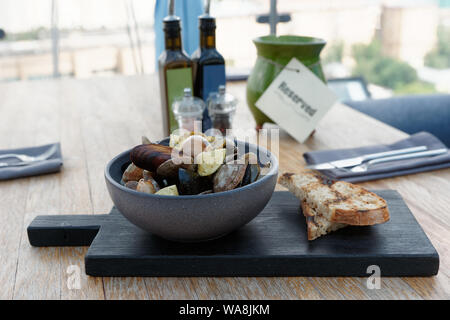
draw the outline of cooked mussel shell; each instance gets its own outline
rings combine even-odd
[[[179,192],[184,195],[194,195],[199,194],[205,191],[212,189],[212,183],[210,177],[201,177],[198,173],[181,168],[178,170]]]
[[[131,160],[137,167],[151,171],[155,172],[158,167],[164,162],[171,158],[172,151],[172,147],[165,146],[158,144],[151,143],[137,146],[132,149],[130,156]]]
[[[258,179],[260,172],[260,168],[258,164],[248,164],[246,168],[244,176],[241,183],[241,186],[244,186],[254,182]]]
[[[122,176],[122,179],[124,183],[126,183],[130,181],[139,181],[143,176],[143,169],[140,168],[135,165],[136,164],[130,163],[124,172]]]
[[[141,179],[138,183],[136,189],[136,191],[142,192],[144,193],[153,194],[160,190],[159,189],[159,188],[153,179],[151,180],[147,180]]]
[[[128,189],[136,190],[138,185],[138,182],[136,181],[129,181],[125,183],[125,187],[130,188]]]
[[[163,177],[176,177],[178,174],[178,170],[180,167],[180,165],[174,163],[173,159],[168,159],[159,166],[156,171],[157,175]]]
[[[147,170],[143,170],[143,179],[145,180],[149,180],[149,179],[154,177],[154,174],[151,172]]]
[[[176,178],[178,175],[178,170],[181,168],[191,171],[197,171],[197,165],[193,163],[193,159],[190,157],[180,157],[176,159],[172,158],[164,162],[158,167],[156,172],[158,176],[166,178]]]
[[[159,176],[155,176],[154,180],[157,181],[157,182],[161,189],[174,184],[178,183],[178,177],[174,178],[163,178]]]
[[[240,186],[244,186],[253,182],[256,181],[260,174],[261,170],[258,160],[258,158],[256,154],[249,152],[251,153],[246,153],[243,157],[245,161],[246,166],[247,165],[245,173]]]
[[[141,137],[142,144],[150,144],[152,143],[148,137],[144,136]]]
[[[246,169],[246,164],[231,162],[222,165],[219,169],[214,176],[213,183],[213,188],[214,192],[221,192],[231,190],[239,186],[244,176]]]

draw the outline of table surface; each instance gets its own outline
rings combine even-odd
[[[440,255],[440,269],[437,276],[428,278],[382,278],[380,289],[367,289],[367,278],[272,277],[268,278],[251,277],[153,278],[100,278],[86,276],[84,272],[84,256],[88,247],[72,247],[34,248],[28,242],[26,227],[37,214],[100,214],[109,212],[112,205],[103,178],[104,165],[115,155],[139,143],[143,134],[155,141],[162,137],[161,117],[157,79],[152,76],[136,76],[75,80],[71,79],[0,83],[0,149],[30,146],[61,141],[65,165],[60,173],[0,182],[0,288],[0,299],[439,299],[450,299],[450,212],[450,169],[436,171],[363,183],[364,187],[379,189],[396,189],[401,194]],[[302,154],[310,150],[350,147],[381,143],[391,143],[408,135],[343,105],[336,105],[321,121],[314,135],[305,144],[300,144],[284,133],[280,132],[280,173],[287,171],[294,172],[304,165]],[[245,104],[245,83],[231,83],[228,90],[240,100],[234,125],[252,134],[255,123]],[[77,274],[80,269],[80,290],[69,285]]]

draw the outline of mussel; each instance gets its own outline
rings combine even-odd
[[[130,181],[139,181],[143,176],[143,169],[140,168],[135,165],[136,164],[130,163],[124,172],[122,176],[122,179],[124,183],[126,183]]]
[[[138,185],[138,182],[136,181],[129,181],[125,183],[125,187],[130,188],[128,189],[136,190]]]
[[[245,161],[246,165],[247,164],[244,176],[243,177],[241,182],[241,186],[244,186],[256,181],[260,174],[260,165],[259,167],[257,156],[253,153],[248,153],[244,155]]]
[[[212,183],[210,177],[201,177],[198,173],[180,168],[178,171],[179,190],[181,194],[186,195],[192,195],[199,194],[205,191],[212,189]]]
[[[149,180],[147,180],[141,179],[138,183],[137,188],[136,186],[136,191],[152,194],[153,194],[160,190],[159,189],[155,183],[153,179]]]
[[[213,188],[214,192],[219,192],[231,190],[239,186],[244,176],[246,169],[246,164],[230,162],[231,163],[226,163],[221,166],[214,176],[213,183]]]
[[[146,180],[150,180],[148,179],[153,178],[153,173],[147,170],[143,170],[143,179]]]
[[[172,158],[164,162],[158,167],[156,172],[158,176],[165,178],[170,178],[177,177],[179,168],[182,168],[191,171],[197,171],[197,165],[193,163],[193,159],[191,157],[181,156],[180,157]]]
[[[149,144],[153,143],[145,136],[142,136],[141,138],[142,144]]]
[[[156,169],[164,162],[171,158],[172,151],[172,147],[165,146],[158,144],[151,143],[147,144],[139,145],[132,149],[130,156],[131,160],[137,167],[148,170],[152,172],[156,172]]]
[[[174,163],[173,159],[169,159],[164,162],[157,168],[156,172],[158,176],[168,178],[172,177],[176,177],[178,174],[178,170],[180,167],[180,165]]]

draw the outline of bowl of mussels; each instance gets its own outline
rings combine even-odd
[[[114,204],[118,209],[130,222],[143,229],[163,238],[175,241],[190,242],[212,240],[223,236],[248,223],[260,213],[269,201],[275,188],[278,171],[278,162],[275,156],[265,148],[249,143],[216,136],[207,136],[201,133],[186,133],[182,135],[173,135],[155,144],[143,137],[143,143],[118,155],[108,163],[104,173],[108,190]]]

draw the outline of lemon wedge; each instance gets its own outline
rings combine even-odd
[[[195,157],[195,163],[198,164],[198,174],[201,176],[207,176],[211,175],[216,172],[223,163],[225,158],[226,153],[226,149],[216,149],[214,150],[202,152]]]
[[[154,194],[162,195],[177,196],[179,195],[178,190],[176,185],[172,185],[161,189],[157,192]]]

